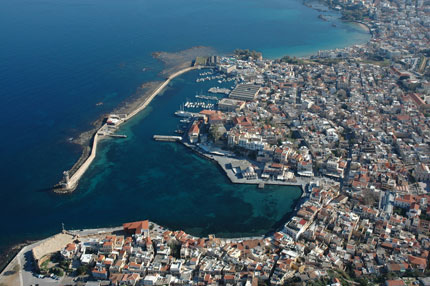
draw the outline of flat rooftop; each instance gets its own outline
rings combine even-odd
[[[253,100],[256,96],[260,90],[260,86],[259,85],[251,84],[239,84],[241,85],[237,85],[235,89],[230,93],[229,98],[243,100]]]
[[[222,98],[219,102],[218,104],[231,105],[237,105],[243,103],[243,101],[233,99],[229,98]]]

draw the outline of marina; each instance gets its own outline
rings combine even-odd
[[[92,140],[90,151],[84,161],[78,160],[70,170],[64,171],[62,180],[54,186],[53,191],[56,193],[63,194],[73,192],[76,188],[81,178],[86,172],[96,156],[98,141],[107,135],[113,137],[125,138],[127,135],[114,135],[112,130],[116,130],[121,124],[129,120],[146,108],[157,95],[169,84],[171,80],[183,74],[193,70],[203,68],[199,66],[192,66],[181,69],[172,74],[161,84],[138,106],[128,114],[117,115],[111,114],[107,120],[96,132]],[[187,113],[183,111],[178,111],[179,116],[183,116],[187,117]],[[72,173],[70,171],[77,169]]]
[[[179,117],[192,117],[197,114],[190,112],[188,112],[183,110],[179,110],[174,113],[174,114]]]
[[[183,105],[187,108],[198,108],[209,109],[213,109],[215,105],[216,104],[204,102],[198,101],[200,102],[190,102],[188,101]]]
[[[196,95],[195,97],[200,99],[204,99],[209,100],[218,101],[219,99],[218,97],[214,96],[200,95]]]

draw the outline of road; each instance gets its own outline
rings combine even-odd
[[[61,279],[59,280],[55,280],[51,278],[39,278],[34,275],[35,266],[34,265],[31,250],[36,246],[43,242],[40,241],[23,248],[16,256],[0,275],[0,283],[7,285],[17,285],[19,283],[20,286],[27,286],[40,284],[38,285],[43,286],[58,285],[61,283]],[[17,269],[17,265],[19,270],[16,272],[14,271]],[[15,274],[9,274],[13,272]]]

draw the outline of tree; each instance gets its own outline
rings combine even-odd
[[[171,250],[172,256],[175,258],[180,259],[181,243],[178,241],[174,239],[169,242],[169,244],[168,244]]]
[[[64,274],[64,273],[63,269],[56,267],[54,267],[50,269],[50,273],[52,273],[58,276],[63,276]]]
[[[240,49],[236,49],[234,52],[234,53],[239,59],[243,60],[247,60],[251,57],[254,59],[258,59],[262,57],[262,53],[253,50],[245,49],[246,50]]]
[[[211,138],[212,138],[214,142],[218,141],[221,137],[222,135],[219,129],[219,126],[215,125],[211,125],[210,129],[209,130],[209,134]]]
[[[62,260],[59,263],[59,267],[65,270],[69,269],[70,263],[70,261],[66,259]]]
[[[89,272],[89,266],[87,265],[81,265],[77,268],[76,272],[78,276],[86,274]]]
[[[373,192],[375,191],[366,190],[364,191],[363,192],[363,199],[365,204],[369,206],[373,206],[375,203],[379,201],[379,193]]]
[[[306,63],[304,60],[297,58],[294,56],[295,57],[291,57],[287,55],[283,57],[282,57],[280,61],[283,62],[296,65],[302,65]]]

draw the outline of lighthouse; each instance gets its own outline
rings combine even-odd
[[[64,181],[63,185],[65,188],[69,188],[70,184],[70,178],[69,173],[68,171],[64,171],[63,174],[63,183]]]

